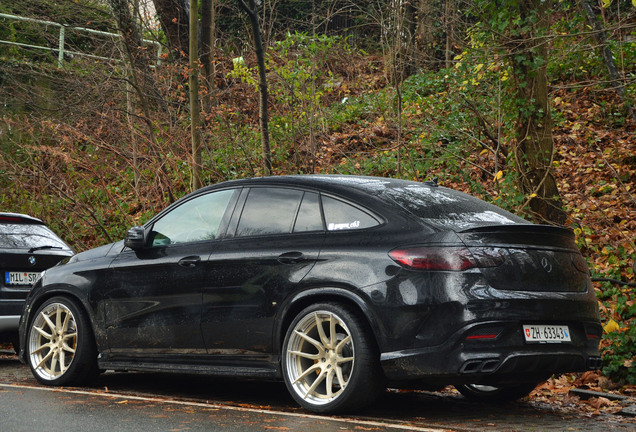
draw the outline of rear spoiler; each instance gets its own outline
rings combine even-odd
[[[494,232],[505,233],[542,233],[547,234],[560,235],[574,238],[574,234],[572,230],[568,228],[543,224],[509,224],[507,225],[504,224],[500,225],[489,225],[469,228],[458,232],[459,233],[490,233]]]

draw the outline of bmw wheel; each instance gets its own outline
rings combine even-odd
[[[46,301],[37,311],[30,325],[26,342],[27,357],[29,365],[34,375],[39,382],[49,385],[63,385],[83,383],[97,373],[96,352],[94,340],[86,314],[75,302],[65,297],[55,297]]]
[[[478,401],[491,402],[502,402],[513,401],[524,397],[530,394],[538,384],[536,383],[523,383],[518,385],[497,387],[493,386],[473,384],[456,385],[457,390],[466,398]]]
[[[283,347],[282,365],[285,382],[293,398],[303,407],[314,412],[336,412],[358,408],[369,403],[383,391],[382,378],[377,350],[368,330],[358,316],[346,307],[336,303],[325,303],[310,306],[297,315],[288,330]]]

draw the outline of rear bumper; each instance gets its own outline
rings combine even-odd
[[[10,315],[8,316],[0,316],[0,333],[9,332],[16,332],[17,334],[20,315]]]
[[[17,333],[21,314],[24,306],[24,299],[0,299],[0,336],[1,338],[3,333]]]
[[[601,326],[595,322],[560,322],[570,327],[573,342],[548,344],[526,343],[523,335],[521,322],[491,322],[493,321],[468,326],[456,333],[443,344],[424,348],[385,353],[381,354],[381,363],[387,379],[392,382],[417,381],[450,384],[465,384],[469,383],[498,385],[523,382],[539,382],[556,373],[577,372],[600,369],[601,360],[598,348],[601,332]],[[497,333],[494,339],[469,339],[476,334],[484,333],[481,329],[488,329],[488,333]]]

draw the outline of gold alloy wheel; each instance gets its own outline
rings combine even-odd
[[[41,310],[32,322],[27,348],[30,356],[30,362],[33,369],[44,380],[53,380],[62,376],[68,369],[74,358],[77,346],[77,334],[75,317],[68,307],[60,303],[51,303]]]
[[[287,373],[293,389],[301,398],[314,405],[324,405],[334,400],[341,395],[348,383],[355,363],[353,345],[350,332],[343,320],[334,313],[320,310],[310,313],[300,320],[294,328],[287,345],[286,357]]]

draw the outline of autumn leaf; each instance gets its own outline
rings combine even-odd
[[[612,401],[606,398],[602,397],[597,397],[599,398],[591,398],[591,399],[587,401],[587,404],[598,410],[598,409],[612,405]]]
[[[617,322],[612,319],[610,319],[607,324],[603,327],[605,332],[608,333],[615,332],[613,331],[617,331],[621,328],[620,327]]]

